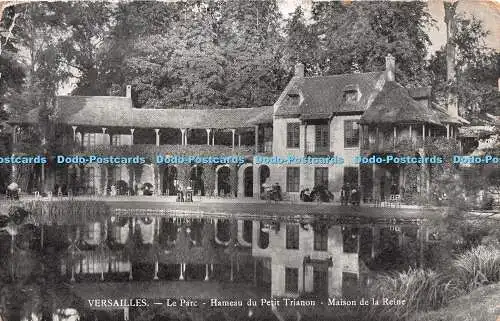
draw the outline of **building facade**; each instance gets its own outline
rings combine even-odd
[[[439,137],[456,138],[462,121],[452,112],[430,104],[431,88],[405,88],[395,81],[396,66],[394,58],[389,55],[386,59],[386,70],[381,72],[359,73],[328,76],[305,77],[303,65],[297,64],[295,74],[273,106],[231,109],[141,109],[132,107],[131,87],[127,86],[126,97],[101,97],[57,96],[57,110],[54,120],[56,127],[55,139],[59,145],[68,147],[63,151],[70,155],[89,154],[130,157],[147,156],[148,160],[142,164],[109,166],[101,164],[60,166],[52,162],[38,169],[37,181],[27,189],[65,194],[132,195],[152,195],[175,196],[179,190],[192,189],[197,196],[229,196],[263,198],[263,183],[279,183],[286,195],[298,199],[300,191],[322,185],[338,197],[345,183],[360,188],[365,201],[387,198],[389,194],[400,194],[407,179],[403,169],[397,166],[360,165],[353,159],[358,156],[388,155],[403,144],[411,154],[425,155],[425,143],[428,138]],[[244,161],[237,164],[177,165],[157,164],[154,160],[157,155],[212,156],[229,155],[240,156]],[[312,164],[286,165],[258,164],[253,162],[255,154],[280,157],[338,157],[344,160],[335,164]],[[41,120],[37,109],[21,119],[11,120],[11,124],[24,128],[37,124]],[[419,189],[426,185],[422,181],[414,188]],[[49,155],[57,151],[47,151]]]

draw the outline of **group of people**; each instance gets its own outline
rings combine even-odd
[[[266,181],[262,186],[264,190],[265,197],[267,200],[282,201],[283,197],[281,187],[277,182],[273,184],[271,184]]]
[[[352,186],[350,183],[344,183],[341,189],[341,204],[344,205],[348,205],[350,204],[355,205],[359,205],[361,196],[360,192],[359,187],[353,184]]]

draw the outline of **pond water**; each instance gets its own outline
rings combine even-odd
[[[154,320],[156,315],[163,315],[165,320],[195,320],[197,314],[204,320],[246,319],[253,320],[275,320],[277,313],[286,313],[286,309],[317,308],[328,305],[328,298],[349,299],[358,297],[369,284],[374,272],[394,268],[394,257],[401,257],[402,248],[406,253],[405,264],[418,265],[422,233],[420,226],[408,223],[340,224],[323,219],[254,220],[227,218],[151,215],[115,215],[101,221],[90,221],[72,225],[20,225],[16,233],[0,234],[0,251],[5,259],[1,264],[12,280],[33,280],[39,292],[51,292],[52,312],[59,311],[58,320],[71,320],[77,317],[67,311],[75,311],[80,319],[99,320]],[[19,309],[20,320],[23,312]]]

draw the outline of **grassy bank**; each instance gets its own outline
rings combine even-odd
[[[497,320],[500,316],[500,283],[490,285],[481,287],[474,290],[468,294],[457,298],[449,302],[449,304],[444,308],[434,311],[423,313],[419,313],[410,318],[410,321],[492,321]]]

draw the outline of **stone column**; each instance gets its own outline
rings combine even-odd
[[[255,164],[252,165],[253,183],[253,198],[258,199],[260,198],[260,184],[259,165]]]
[[[231,255],[230,260],[230,281],[233,282],[234,280],[234,269],[233,258]]]
[[[207,264],[205,264],[205,276],[204,281],[209,281],[209,265]]]
[[[235,146],[235,131],[236,131],[235,129],[231,129],[232,135],[232,146],[233,150]]]
[[[184,280],[184,263],[181,263],[180,266],[180,273],[179,280]]]
[[[259,152],[259,148],[258,144],[259,140],[259,125],[255,125],[254,127],[254,131],[255,139],[254,137],[255,149],[255,153],[257,153]]]
[[[207,145],[210,145],[210,135],[211,129],[207,128],[206,130],[207,134]]]
[[[106,133],[106,129],[108,128],[102,127],[102,131],[103,139],[102,137],[103,143],[104,146],[104,138]]]
[[[240,149],[241,145],[241,134],[238,134],[238,146]]]
[[[393,128],[393,146],[395,149],[397,137],[397,129],[395,125]]]
[[[156,138],[156,146],[159,146],[160,144],[160,129],[153,129],[155,130]]]
[[[425,124],[423,124],[422,127],[422,146],[425,147]]]
[[[124,314],[124,321],[128,321],[130,320],[129,313],[129,307],[125,307],[123,310]]]
[[[157,280],[159,279],[158,275],[159,269],[159,264],[158,259],[159,258],[155,257],[154,270],[154,276],[153,280]]]
[[[186,133],[186,129],[185,128],[181,128],[181,145],[186,145],[185,142],[186,141],[185,137]]]
[[[374,259],[377,255],[379,253],[380,247],[380,228],[375,226],[371,228],[372,230],[372,241],[371,254],[371,258]]]
[[[214,131],[212,135],[212,146],[216,145],[215,144],[215,135],[216,131],[214,128]]]
[[[253,282],[254,286],[257,286],[257,262],[256,258],[253,258]]]
[[[72,126],[73,134],[73,143],[76,143],[76,134],[77,126]]]
[[[135,128],[130,128],[131,140],[131,145],[135,144],[134,143],[134,134]]]

